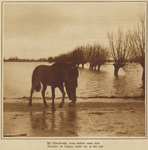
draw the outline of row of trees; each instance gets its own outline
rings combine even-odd
[[[114,75],[118,76],[118,70],[122,67],[124,67],[130,63],[128,62],[135,62],[140,63],[143,69],[142,81],[143,80],[145,79],[145,17],[146,16],[142,15],[139,18],[139,22],[137,27],[135,27],[133,31],[128,30],[125,34],[119,29],[117,34],[116,35],[112,33],[108,33],[109,47],[109,48],[103,46],[99,44],[80,46],[77,47],[72,51],[66,54],[62,54],[53,58],[54,57],[50,57],[48,60],[49,62],[66,61],[71,58],[75,64],[79,67],[80,64],[82,64],[82,69],[84,66],[84,64],[89,62],[90,66],[89,69],[96,69],[96,67],[98,71],[100,70],[100,66],[104,64],[106,62],[111,58],[112,58],[114,62],[114,66],[115,70],[114,71]]]
[[[72,51],[66,54],[62,54],[53,58],[54,57],[49,57],[48,61],[51,62],[66,61],[70,59],[74,61],[72,62],[75,63],[78,68],[81,63],[82,67],[83,68],[84,68],[84,64],[87,63],[91,64],[90,65],[89,69],[96,69],[98,66],[98,72],[99,70],[101,65],[105,63],[107,60],[108,62],[109,57],[109,53],[107,48],[105,48],[99,44],[95,44],[93,45],[79,46],[77,47]]]

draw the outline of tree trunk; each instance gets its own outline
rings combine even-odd
[[[89,69],[93,68],[92,67],[92,64],[90,63]]]
[[[84,63],[82,63],[82,68],[84,68]]]
[[[79,68],[79,64],[77,64],[77,68]]]
[[[98,71],[100,71],[100,69],[101,65],[98,65]]]
[[[142,59],[142,61],[140,61],[140,63],[143,69],[142,80],[145,81],[145,59]]]
[[[115,76],[118,76],[118,73],[119,69],[123,66],[120,64],[113,64],[115,68],[114,73]]]
[[[143,68],[142,80],[145,81],[145,68]]]

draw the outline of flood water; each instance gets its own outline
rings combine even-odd
[[[88,69],[89,65],[85,65],[85,69],[83,69],[79,68],[78,88],[77,89],[77,97],[87,98],[90,97],[101,97],[99,96],[106,97],[138,97],[143,95],[144,94],[143,83],[141,79],[142,75],[142,67],[138,64],[131,64],[124,72],[123,68],[119,69],[119,76],[117,77],[114,76],[114,68],[112,64],[111,63],[107,63],[103,65],[102,65],[100,69],[100,72],[94,70],[90,70]],[[32,73],[34,68],[38,65],[44,64],[46,65],[50,65],[49,63],[45,62],[6,62],[4,63],[3,72],[3,97],[6,98],[17,98],[28,97],[30,96],[31,80]],[[50,87],[48,87],[45,93],[46,97],[51,97],[51,91]],[[56,98],[63,96],[62,95],[57,87],[56,90],[56,94],[55,92]],[[41,98],[41,92],[34,92],[33,97]]]
[[[79,68],[79,72],[77,94],[77,102],[75,107],[69,107],[69,101],[67,97],[65,100],[64,109],[59,109],[58,106],[61,100],[62,94],[57,87],[55,93],[57,99],[55,103],[56,112],[52,112],[51,105],[51,101],[47,97],[51,99],[51,89],[49,86],[46,91],[46,99],[49,107],[48,108],[44,108],[41,92],[34,92],[33,99],[33,106],[29,108],[28,103],[30,93],[32,72],[35,67],[42,64],[51,65],[46,62],[4,62],[3,81],[3,98],[4,96],[3,104],[4,108],[3,119],[3,131],[4,137],[14,137],[23,135],[26,137],[119,137],[145,137],[145,106],[144,99],[135,98],[143,95],[144,91],[142,87],[143,84],[141,79],[142,75],[142,66],[135,64],[131,64],[126,71],[126,72],[122,69],[119,70],[119,77],[114,77],[114,68],[112,64],[106,64],[100,67],[100,72],[88,69],[89,65],[85,65],[85,69]],[[122,97],[134,97],[126,99]],[[130,111],[132,107],[133,112]],[[101,98],[95,98],[97,97],[103,97]]]

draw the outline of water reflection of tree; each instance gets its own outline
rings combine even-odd
[[[113,87],[115,94],[115,96],[121,96],[126,95],[126,92],[124,91],[126,91],[124,83],[125,85],[126,83],[126,78],[124,76],[120,76],[119,78],[119,76],[115,76],[113,82]]]
[[[143,95],[143,89],[138,86],[136,86],[133,88],[132,86],[134,85],[135,79],[132,80],[129,76],[115,76],[113,82],[114,95],[115,94],[114,96],[125,97],[134,97]],[[136,96],[135,94],[136,92]],[[137,91],[134,91],[135,90]]]
[[[141,87],[142,93],[141,95],[145,97],[145,79],[142,83],[140,89]]]

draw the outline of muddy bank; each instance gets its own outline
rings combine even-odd
[[[28,106],[28,100],[24,98],[25,99],[5,99],[3,105],[3,136],[6,137],[145,137],[145,103],[144,99],[116,99],[99,98],[93,99],[84,99],[78,98],[78,100],[75,107],[68,107],[69,100],[66,98],[63,108],[57,108],[60,102],[60,98],[55,100],[55,106],[57,110],[53,113],[51,110],[51,100],[47,100],[48,108],[45,108],[42,102],[42,99],[36,100],[33,101],[33,106]]]

